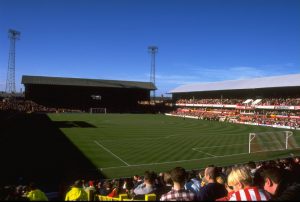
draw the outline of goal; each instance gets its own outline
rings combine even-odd
[[[102,113],[106,114],[107,112],[106,108],[90,108],[90,113]]]
[[[253,133],[249,133],[249,153],[261,152],[266,151],[273,151],[284,150],[293,149],[297,147],[296,142],[293,136],[293,132],[291,131],[276,131],[274,132],[265,132]]]

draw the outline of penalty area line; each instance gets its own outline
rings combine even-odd
[[[135,164],[124,166],[109,167],[97,168],[102,171],[103,170],[118,169],[123,168],[136,167],[147,166],[158,165],[171,164],[178,163],[189,162],[203,160],[209,159],[213,159],[236,156],[240,156],[249,155],[249,152],[244,152],[240,153],[232,154],[217,156],[211,157],[207,157],[195,159],[180,160],[176,161],[162,162],[153,163],[139,164]],[[251,154],[256,153],[260,153],[275,152],[273,151],[258,151],[256,152],[251,152]],[[300,148],[300,147],[296,147],[299,148]],[[267,160],[269,159],[264,159]]]
[[[94,142],[96,144],[103,149],[118,159],[124,163],[125,165],[130,166],[130,164],[129,164],[125,161],[123,160],[118,156],[105,147],[97,141],[95,139]]]
[[[208,157],[201,158],[195,159],[182,160],[176,161],[165,162],[151,163],[143,164],[139,164],[124,166],[109,167],[99,168],[97,169],[104,170],[111,169],[115,169],[129,167],[138,167],[143,166],[160,165],[169,164],[178,163],[187,162],[203,160],[208,159],[220,158],[224,157],[235,156],[246,155],[250,153],[238,153],[236,154],[232,154],[220,156]]]
[[[209,156],[216,157],[218,157],[209,153],[204,152],[200,150],[197,148],[192,148],[192,150],[203,153]]]

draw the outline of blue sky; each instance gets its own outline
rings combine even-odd
[[[207,82],[300,73],[300,0],[294,0],[122,0],[0,0],[0,91],[5,90],[6,75],[8,62],[9,41],[7,31],[11,28],[21,32],[21,37],[16,46],[16,89],[24,88],[21,84],[21,75],[35,75],[101,79],[145,81],[150,81],[150,56],[147,50],[148,45],[155,45],[159,47],[156,59],[156,84],[158,88],[157,95],[163,94],[182,84],[201,82]]]

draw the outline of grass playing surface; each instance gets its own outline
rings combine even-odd
[[[161,115],[112,114],[48,114],[49,118],[58,125],[63,134],[108,178],[133,176],[135,174],[142,174],[147,170],[153,170],[157,172],[169,170],[177,166],[181,166],[187,169],[200,169],[210,164],[219,165],[229,165],[237,163],[244,163],[250,160],[256,161],[261,160],[275,159],[281,157],[287,157],[292,153],[296,155],[300,154],[299,150],[291,150],[267,152],[248,154],[248,136],[250,132],[280,131],[285,129],[277,129],[269,127],[262,127],[201,120],[186,119]],[[293,131],[295,140],[300,144],[300,131]]]

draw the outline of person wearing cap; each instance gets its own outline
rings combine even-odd
[[[85,188],[85,190],[88,196],[89,201],[93,201],[94,197],[94,193],[96,192],[96,188],[94,186],[94,182],[93,181],[89,181],[89,186]]]
[[[73,185],[70,191],[66,194],[65,201],[87,201],[88,199],[87,193],[85,192],[80,184],[81,184],[81,181],[79,180],[77,180]]]

